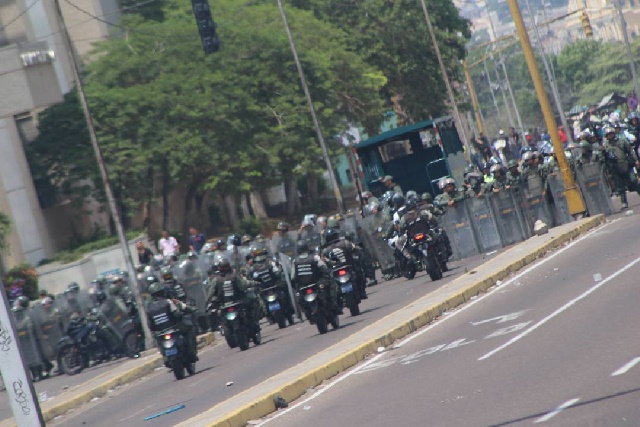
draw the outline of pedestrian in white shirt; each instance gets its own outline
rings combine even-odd
[[[170,257],[174,255],[177,255],[180,247],[178,243],[174,237],[170,236],[166,230],[162,232],[162,238],[158,242],[158,248],[162,255],[166,258]]]

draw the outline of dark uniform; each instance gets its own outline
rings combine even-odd
[[[356,245],[345,239],[341,238],[335,239],[332,235],[322,252],[322,257],[327,263],[335,268],[339,266],[350,265],[353,267],[356,275],[356,282],[359,289],[360,297],[364,299],[368,298],[366,294],[365,278],[363,269],[361,263],[356,261],[358,249]],[[336,230],[331,230],[332,234],[336,232]]]
[[[640,186],[638,185],[637,178],[632,173],[632,168],[637,164],[638,160],[637,156],[626,139],[619,139],[612,128],[605,128],[605,135],[606,140],[605,147],[605,156],[607,165],[614,181],[615,189],[621,200],[623,210],[628,207],[626,192],[627,190],[636,191],[640,194]]]
[[[329,276],[328,270],[326,265],[319,255],[310,253],[308,248],[304,248],[304,244],[298,244],[298,250],[299,254],[293,261],[291,276],[291,280],[294,287],[297,291],[303,287],[318,283],[323,283],[328,290],[332,305],[337,309],[337,285]],[[313,317],[307,304],[305,304],[301,296],[299,296],[300,305],[304,308],[307,319],[313,324]]]
[[[240,302],[246,305],[250,320],[251,325],[253,326],[256,333],[260,331],[259,321],[260,317],[260,305],[258,301],[258,297],[255,293],[254,288],[256,282],[249,280],[237,275],[232,269],[227,271],[220,271],[213,279],[208,300],[212,300],[215,306],[220,307],[226,303],[235,302]]]
[[[186,313],[192,313],[196,310],[179,301],[161,297],[157,292],[147,301],[145,309],[151,331],[157,334],[165,330],[172,328],[176,328],[185,339],[187,350],[193,363],[197,360],[197,351],[196,334],[194,325],[183,321],[183,315]],[[163,285],[159,284],[154,285],[161,289]],[[149,290],[154,290],[151,286]]]

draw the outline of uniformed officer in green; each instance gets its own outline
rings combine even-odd
[[[511,188],[509,180],[507,176],[507,171],[505,167],[500,164],[496,164],[491,167],[491,173],[494,179],[489,190],[496,194],[502,190],[507,190]]]
[[[441,208],[454,207],[461,202],[467,197],[464,190],[456,188],[456,183],[454,179],[449,177],[443,179],[441,183],[442,193],[437,196],[434,202],[436,206]]]
[[[545,179],[547,174],[547,169],[544,164],[540,163],[538,156],[539,153],[535,152],[528,151],[523,154],[522,160],[523,160],[521,177],[521,181],[525,181],[531,177],[538,176]]]
[[[487,186],[485,183],[484,176],[479,172],[474,171],[466,175],[465,180],[466,193],[467,197],[471,198],[478,197],[480,198],[484,196],[487,190]]]
[[[398,194],[402,194],[403,195],[404,193],[399,185],[394,183],[393,181],[393,177],[389,175],[387,175],[382,178],[380,178],[380,179],[388,190]]]
[[[601,151],[594,151],[592,145],[588,141],[584,140],[579,143],[580,151],[576,159],[576,163],[579,168],[581,164],[582,165],[592,163],[601,163],[603,160],[603,156]]]
[[[507,168],[507,179],[511,188],[516,187],[519,185],[521,178],[521,173],[518,167],[519,167],[518,162],[512,159],[508,161]]]
[[[622,209],[628,208],[626,193],[627,190],[636,191],[640,194],[640,187],[638,184],[637,177],[632,176],[632,166],[640,167],[640,163],[635,153],[626,139],[620,139],[616,133],[615,129],[609,126],[604,129],[605,141],[604,147],[606,163],[610,171],[613,178],[616,192],[620,198],[622,205]]]

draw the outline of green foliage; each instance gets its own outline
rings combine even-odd
[[[38,275],[35,269],[29,263],[24,263],[10,269],[4,276],[3,279],[5,290],[8,292],[10,288],[14,283],[22,287],[23,293],[26,296],[31,300],[38,298]]]
[[[117,236],[108,236],[104,234],[98,234],[86,239],[67,249],[56,253],[53,258],[49,259],[45,263],[57,262],[64,264],[80,260],[86,255],[92,252],[107,248],[119,244],[119,240]],[[138,230],[127,231],[126,236],[129,241],[139,236],[145,232]]]
[[[99,187],[91,184],[97,181],[99,176],[96,162],[85,120],[79,101],[77,90],[75,89],[65,95],[63,102],[49,107],[38,115],[38,127],[39,135],[35,140],[25,146],[27,157],[34,180],[40,184],[41,191],[70,198],[78,206],[82,205],[88,195],[100,196]]]
[[[349,46],[362,57],[367,64],[381,70],[384,80],[384,94],[389,98],[394,97],[406,113],[410,122],[441,115],[446,111],[446,91],[432,43],[428,31],[420,2],[416,0],[366,0],[360,1],[310,0],[293,0],[293,4],[301,8],[313,11],[316,16],[338,27],[348,35]],[[471,34],[469,21],[461,17],[458,10],[451,0],[427,0],[427,4],[438,42],[449,77],[452,81],[462,81],[464,77],[459,62],[465,55],[465,45]],[[369,134],[377,134],[378,128],[364,126]]]
[[[244,235],[245,234],[252,236],[256,236],[256,235],[261,233],[263,228],[260,219],[252,216],[250,216],[242,219],[239,224],[239,230],[238,232]]]
[[[8,253],[10,248],[9,249],[9,244],[8,240],[9,234],[11,231],[12,223],[10,217],[4,212],[0,211],[0,253]]]

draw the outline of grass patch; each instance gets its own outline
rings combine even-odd
[[[119,240],[117,236],[101,236],[81,244],[73,248],[71,248],[57,252],[51,259],[42,260],[38,265],[43,265],[55,262],[66,264],[79,260],[89,253],[113,246],[119,243]],[[126,233],[127,240],[133,239],[145,233],[144,231],[138,230],[132,230]]]

